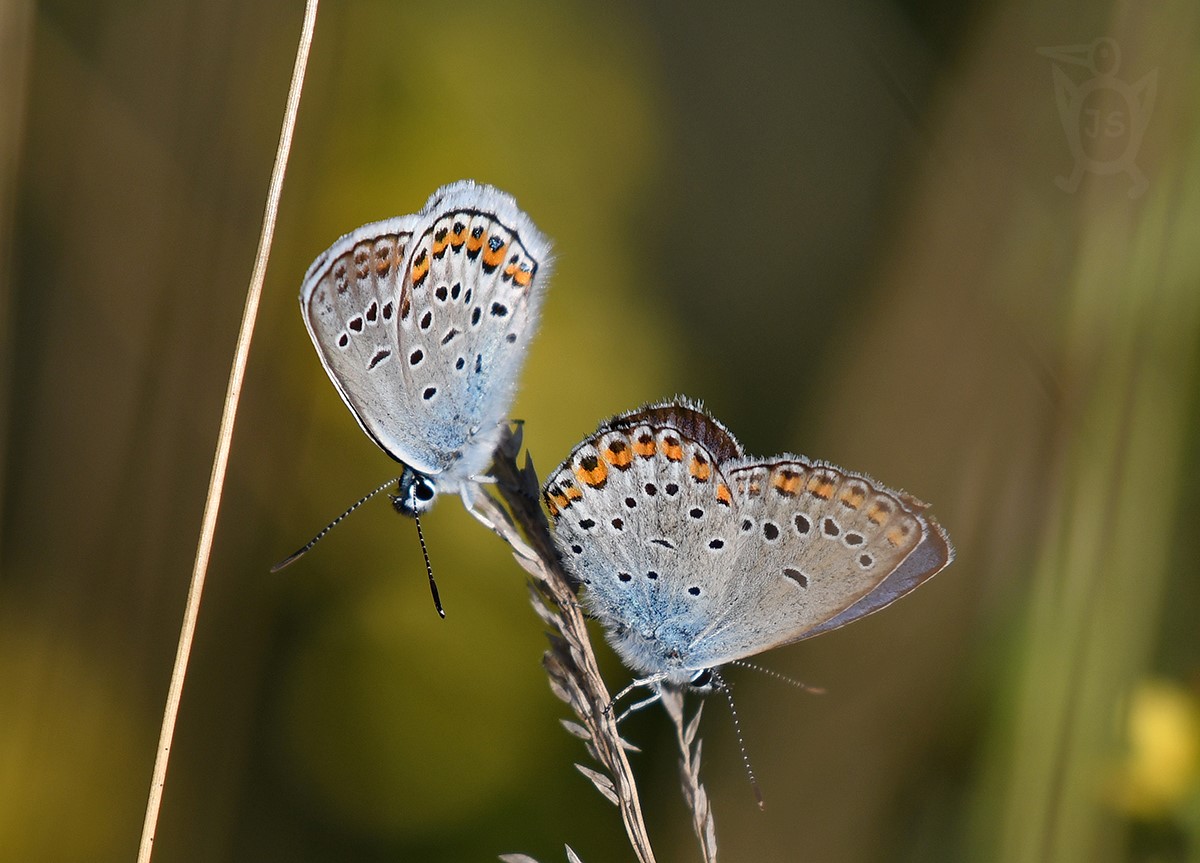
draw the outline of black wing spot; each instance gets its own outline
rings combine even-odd
[[[725,544],[724,539],[716,538],[711,540],[708,544],[708,548],[715,550],[719,550],[723,548]]]
[[[432,399],[436,395],[437,391],[436,387],[431,386],[425,389],[422,394],[423,399],[427,401]]]
[[[830,517],[826,517],[823,522],[822,529],[824,534],[829,537],[837,537],[840,533],[840,528],[836,522]]]
[[[480,323],[482,313],[481,308],[477,306],[473,310],[471,316],[471,326],[476,326]]]
[[[618,517],[612,519],[611,522],[612,527],[618,531],[623,530],[624,524],[623,520]]]
[[[797,533],[803,536],[808,534],[811,529],[811,522],[805,515],[797,514],[794,518],[794,523]]]
[[[651,570],[646,573],[646,577],[651,580],[657,580],[659,577],[659,573],[655,571]]]
[[[701,592],[700,588],[697,586],[692,586],[688,588],[688,593],[694,596],[699,596]]]
[[[618,573],[618,577],[621,582],[627,582],[631,581],[632,577],[631,573],[625,572]]]
[[[778,539],[780,532],[778,526],[771,522],[764,522],[763,527],[763,531],[764,537],[767,541],[772,542]]]
[[[430,311],[426,311],[420,320],[419,325],[420,329],[425,330],[429,329],[432,323],[432,314]]]
[[[416,349],[410,354],[409,361],[411,366],[415,366],[423,360],[424,354],[421,349]]]
[[[508,313],[508,308],[504,304],[497,302],[493,302],[490,312],[492,316],[501,317],[505,317]]]
[[[808,577],[798,570],[790,567],[782,569],[782,574],[796,582],[802,588],[807,588],[808,584]]]
[[[368,370],[372,370],[381,362],[386,359],[391,355],[391,351],[388,349],[380,349],[372,358],[368,366]]]
[[[455,365],[455,369],[461,371],[465,366],[465,358],[461,356],[457,358]]]
[[[656,538],[651,540],[652,543],[674,550],[676,546],[668,540],[664,538]]]

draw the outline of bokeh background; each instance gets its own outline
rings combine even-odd
[[[296,292],[309,261],[344,230],[417,209],[438,184],[469,176],[509,189],[556,244],[558,266],[514,411],[544,472],[603,417],[679,391],[702,399],[755,453],[800,452],[862,470],[929,500],[958,545],[958,562],[904,602],[847,629],[761,657],[763,664],[829,690],[813,697],[747,671],[733,674],[746,744],[768,804],[757,811],[723,702],[714,699],[704,715],[704,767],[724,859],[768,861],[1194,861],[1200,859],[1200,569],[1193,554],[1200,517],[1200,8],[1191,0],[1144,3],[898,0],[748,3],[420,3],[327,1],[320,15],[158,834],[156,861],[486,860],[511,850],[559,861],[568,842],[589,862],[631,859],[617,814],[570,765],[587,759],[538,665],[545,641],[510,556],[448,498],[424,522],[449,617],[433,615],[413,526],[377,500],[280,576],[266,570],[395,468],[361,433],[322,372],[297,313]],[[301,2],[6,0],[0,17],[0,860],[125,862],[134,858],[223,396],[302,14]],[[626,725],[659,860],[699,859],[678,789],[672,731],[659,710]],[[1086,173],[1073,193],[1055,183],[1074,166],[1070,127],[1099,162],[1137,166],[1147,179],[1141,194],[1128,173]],[[1108,36],[1121,51],[1111,75],[1038,52]],[[1092,95],[1059,106],[1054,66]],[[603,647],[610,687],[629,678]],[[1154,103],[1126,97],[1153,74]]]

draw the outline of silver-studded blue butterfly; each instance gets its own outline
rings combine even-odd
[[[569,573],[585,588],[583,604],[602,624],[619,656],[658,693],[663,685],[707,687],[718,666],[833,629],[878,610],[922,584],[952,561],[955,554],[946,532],[923,512],[927,505],[860,474],[792,454],[752,459],[726,428],[691,401],[675,400],[645,407],[602,423],[550,476],[542,492],[552,518],[556,546]]]
[[[472,506],[478,478],[487,469],[511,407],[517,378],[536,324],[550,269],[550,244],[510,195],[490,186],[462,180],[437,190],[419,213],[367,224],[339,239],[309,266],[299,297],[303,317],[322,364],[361,427],[388,455],[405,466],[394,501],[398,510],[411,516],[428,510],[438,493],[459,493],[469,511],[488,523]]]

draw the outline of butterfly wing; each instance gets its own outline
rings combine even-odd
[[[725,467],[738,507],[735,578],[726,585],[720,613],[695,647],[693,660],[700,667],[713,666],[824,632],[878,610],[923,583],[951,562],[954,552],[942,527],[923,514],[924,506],[908,495],[888,489],[868,478],[825,464],[790,455],[767,461],[753,460]]]
[[[404,385],[398,359],[400,352],[397,324],[402,292],[402,271],[412,245],[412,232],[418,217],[405,216],[362,226],[339,239],[310,265],[301,289],[300,301],[303,318],[326,373],[364,431],[387,453],[421,471],[435,466],[431,454],[422,453],[399,431],[404,427],[396,392]]]
[[[437,452],[442,490],[486,469],[512,403],[517,380],[536,324],[550,270],[549,243],[510,196],[491,187],[459,182],[440,191],[427,206],[423,228],[415,240],[404,280],[410,302],[400,304],[399,327],[407,411],[411,424],[422,430],[428,446]]]
[[[392,457],[427,475],[447,474],[443,489],[486,467],[500,424],[511,402],[524,351],[533,330],[549,268],[549,244],[505,192],[465,181],[438,189],[420,213],[366,225],[338,240],[309,267],[300,295],[302,314],[326,372],[365,432]]]
[[[721,554],[720,525],[728,523],[734,506],[732,490],[719,470],[713,450],[737,457],[741,448],[724,427],[688,404],[655,405],[609,421],[582,443],[550,477],[544,492],[555,526],[555,538],[568,571],[586,587],[586,606],[605,626],[610,642],[628,665],[641,673],[663,675],[680,684],[688,678],[686,650],[717,612],[718,586],[731,577],[728,555]]]

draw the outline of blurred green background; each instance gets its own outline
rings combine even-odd
[[[538,466],[549,471],[602,417],[679,391],[702,399],[757,454],[797,451],[867,472],[927,499],[958,545],[957,563],[903,603],[845,630],[762,657],[763,664],[829,690],[811,697],[749,672],[733,673],[743,730],[768,806],[757,811],[723,703],[708,704],[704,771],[724,859],[768,861],[1200,861],[1200,570],[1189,554],[1200,513],[1200,60],[1200,8],[1191,0],[1149,3],[893,0],[749,4],[448,3],[327,2],[321,11],[156,844],[156,861],[484,860],[518,849],[553,862],[567,841],[588,861],[631,860],[616,813],[570,765],[586,753],[556,722],[566,714],[538,665],[545,641],[506,549],[447,498],[424,522],[449,617],[434,617],[413,527],[377,500],[281,576],[266,570],[395,468],[362,434],[323,374],[295,308],[308,262],[344,230],[417,209],[437,185],[468,176],[509,189],[555,243],[558,266],[515,408]],[[228,371],[302,15],[301,3],[196,0],[4,3],[0,17],[0,860],[131,861],[134,857]],[[659,710],[626,725],[660,861],[699,859],[678,789],[672,731]],[[1073,114],[1055,100],[1054,66],[1080,85],[1097,74],[1037,52],[1115,38],[1121,65]],[[1103,119],[1100,161],[1135,163],[1149,182],[1137,198],[1129,175],[1086,173],[1074,193],[1055,184],[1075,163],[1065,126],[1089,127]],[[1125,103],[1122,88],[1154,73],[1154,104]],[[603,647],[610,687],[629,678]]]

